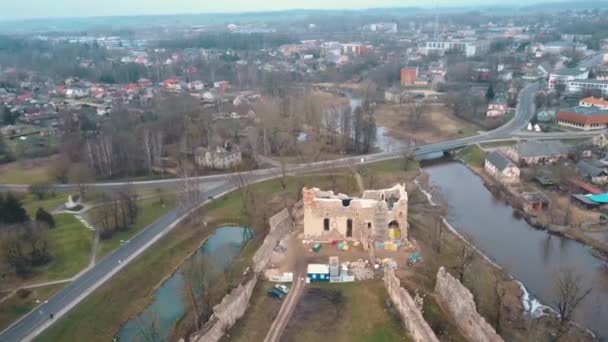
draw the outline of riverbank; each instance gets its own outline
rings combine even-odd
[[[525,212],[521,207],[520,201],[506,188],[500,184],[485,171],[482,166],[485,156],[469,151],[460,155],[458,160],[483,181],[485,187],[494,195],[496,199],[503,200],[513,208],[514,215],[523,218],[531,226],[537,229],[545,231],[549,234],[569,239],[583,244],[591,248],[596,252],[598,256],[602,256],[606,260],[608,265],[608,243],[603,242],[586,234],[580,224],[577,227],[573,225],[565,225],[549,224],[547,218],[540,218],[536,215]],[[568,210],[580,210],[577,208],[571,208]],[[549,213],[546,215],[553,215],[553,213]],[[557,203],[554,198],[553,203]]]
[[[424,169],[431,179],[430,186],[446,198],[440,199],[450,203],[446,223],[454,232],[470,241],[469,236],[473,238],[474,244],[484,256],[485,261],[500,269],[506,268],[509,272],[503,271],[510,278],[512,283],[527,285],[515,290],[519,292],[517,299],[526,310],[521,311],[521,333],[534,340],[550,340],[559,319],[553,312],[531,298],[528,291],[545,303],[555,303],[555,282],[551,282],[562,268],[573,268],[581,278],[579,285],[583,288],[592,287],[598,274],[597,264],[587,248],[577,243],[565,244],[562,239],[550,239],[550,235],[532,228],[523,220],[513,215],[513,209],[504,198],[497,201],[495,196],[487,186],[486,180],[462,163],[440,163]],[[600,314],[588,298],[587,303],[583,303],[575,316],[576,321],[601,333],[601,324],[593,318]],[[593,335],[590,331],[575,324],[569,324],[569,334],[559,340],[594,340]],[[589,296],[601,302],[605,295],[600,288]],[[474,206],[475,214],[470,213]]]

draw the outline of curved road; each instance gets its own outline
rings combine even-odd
[[[177,225],[188,213],[175,208],[150,225],[124,245],[91,268],[77,276],[75,280],[61,290],[47,301],[33,310],[0,334],[0,341],[29,341],[39,334],[131,261]],[[520,93],[517,111],[514,119],[495,130],[475,136],[440,143],[418,146],[415,154],[421,155],[453,149],[488,140],[509,138],[514,131],[524,128],[534,113],[534,96],[540,85],[535,83],[524,88]],[[362,157],[350,157],[337,160],[287,166],[288,174],[299,174],[337,167],[401,158],[403,152],[397,151],[369,155]],[[204,189],[204,198],[218,197],[237,188],[238,182],[235,174],[195,177]],[[173,179],[128,183],[111,183],[89,184],[88,188],[98,191],[109,191],[130,184],[140,188],[176,187],[181,180]],[[252,183],[278,177],[281,173],[280,167],[241,173],[241,177]],[[26,185],[2,185],[0,190],[17,189],[27,189]],[[55,189],[69,191],[75,189],[75,185],[59,185]],[[54,318],[50,319],[50,313],[54,314]]]

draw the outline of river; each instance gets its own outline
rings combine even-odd
[[[563,267],[568,267],[574,270],[585,288],[591,287],[592,291],[579,308],[575,320],[583,326],[592,330],[602,340],[608,339],[608,272],[600,260],[591,254],[591,249],[578,242],[550,235],[546,232],[534,229],[525,220],[514,218],[512,208],[502,201],[497,200],[485,187],[481,179],[461,163],[449,162],[423,168],[430,176],[431,185],[438,188],[448,204],[448,221],[458,232],[466,234],[473,238],[476,245],[488,257],[498,264],[504,267],[518,280],[522,282],[529,292],[543,304],[553,306],[553,280],[556,271]]]
[[[230,266],[234,258],[238,256],[243,245],[251,236],[251,232],[248,228],[229,226],[225,226],[217,229],[202,246],[184,265],[161,285],[154,294],[153,302],[141,313],[137,317],[126,322],[118,333],[118,341],[148,340],[143,335],[153,324],[160,335],[160,340],[169,340],[175,323],[184,315],[185,306],[182,298],[183,288],[183,268],[189,263],[204,261],[206,265],[213,265],[213,272],[209,273],[211,280]]]

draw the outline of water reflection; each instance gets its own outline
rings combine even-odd
[[[608,286],[607,273],[603,267],[601,260],[593,256],[589,248],[577,242],[555,236],[550,236],[547,232],[534,229],[524,220],[514,218],[512,208],[501,201],[496,201],[477,176],[460,163],[447,163],[430,166],[424,169],[429,175],[432,186],[438,187],[449,204],[448,221],[458,230],[473,237],[479,247],[486,255],[499,264],[508,268],[515,278],[523,282],[530,292],[546,305],[553,305],[553,281],[555,272],[563,268],[569,268],[579,275],[582,288],[593,288],[592,292],[581,305],[575,320],[598,333],[599,337],[608,338],[608,325],[604,324],[608,308]]]

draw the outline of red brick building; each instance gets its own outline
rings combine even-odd
[[[601,99],[590,97],[580,100],[579,106],[569,108],[561,110],[557,113],[557,122],[561,125],[586,130],[600,130],[608,127],[608,101]]]
[[[402,86],[410,86],[415,85],[417,77],[418,77],[418,68],[403,68],[402,67],[401,72],[400,82]]]

